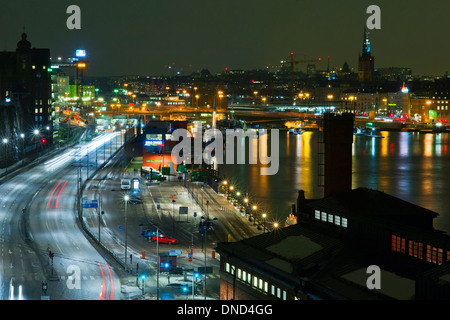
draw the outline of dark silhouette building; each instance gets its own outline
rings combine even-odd
[[[220,256],[221,283],[220,290],[221,299],[264,300],[296,300],[300,299],[353,300],[387,300],[450,299],[450,236],[432,228],[432,222],[437,213],[376,190],[359,188],[347,192],[337,193],[321,199],[300,199],[297,224],[236,242],[221,242],[216,249]],[[378,266],[381,286],[377,288],[370,288],[368,281],[372,273],[368,271],[371,266]]]
[[[333,113],[325,113],[323,120],[324,163],[324,197],[336,192],[343,192],[351,190],[352,186],[352,152],[354,115],[351,113],[345,113],[341,115],[337,115]]]
[[[0,52],[0,106],[4,120],[0,122],[0,132],[3,137],[8,139],[8,154],[11,161],[19,156],[24,151],[30,151],[37,147],[44,147],[52,143],[53,122],[51,88],[50,50],[34,48],[27,39],[27,35],[23,33],[15,51],[11,52]],[[39,130],[39,135],[34,134],[35,129]]]
[[[369,82],[373,81],[374,69],[374,58],[371,53],[371,46],[370,42],[366,28],[364,30],[364,34],[362,54],[360,54],[358,64],[358,81],[363,82]]]

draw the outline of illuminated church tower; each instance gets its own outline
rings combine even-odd
[[[358,81],[363,82],[369,82],[373,80],[374,66],[374,58],[371,54],[371,50],[370,43],[368,36],[369,34],[365,27],[364,30],[364,35],[362,55],[359,56],[358,71]]]

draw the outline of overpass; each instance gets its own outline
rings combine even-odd
[[[229,105],[227,109],[217,108],[217,114],[223,118],[232,118],[243,121],[249,124],[283,124],[288,121],[303,121],[320,124],[323,113],[329,111],[334,112],[334,106],[324,106],[321,102],[316,104],[300,105],[296,106],[288,105]],[[94,117],[108,120],[111,124],[115,120],[122,120],[141,119],[146,122],[153,120],[151,119],[168,120],[201,121],[204,123],[211,123],[212,115],[212,107],[208,108],[198,108],[186,106],[135,107],[126,106],[128,107],[107,107],[105,111],[97,111]],[[400,121],[393,119],[386,119],[372,118],[355,116],[355,126],[364,127],[371,127],[383,130],[421,130],[428,129],[429,125],[410,122]]]

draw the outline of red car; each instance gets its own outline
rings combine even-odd
[[[173,238],[163,234],[161,234],[157,237],[156,235],[151,238],[151,240],[152,242],[157,241],[160,243],[174,244],[177,243],[177,239]]]

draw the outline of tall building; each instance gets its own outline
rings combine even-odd
[[[2,123],[1,131],[3,136],[7,138],[11,141],[11,152],[15,149],[13,144],[22,144],[25,152],[40,146],[34,131],[39,130],[39,137],[44,138],[47,145],[52,143],[53,121],[52,99],[51,92],[50,53],[50,49],[44,49],[32,48],[31,44],[27,39],[27,34],[23,33],[15,51],[11,52],[0,52],[0,101],[8,104],[10,117],[15,120],[6,123]],[[40,147],[45,147],[42,143]]]
[[[363,82],[370,82],[373,80],[374,66],[374,58],[371,53],[371,46],[370,41],[368,36],[369,34],[365,27],[364,34],[362,54],[359,56],[358,71],[358,81]]]

